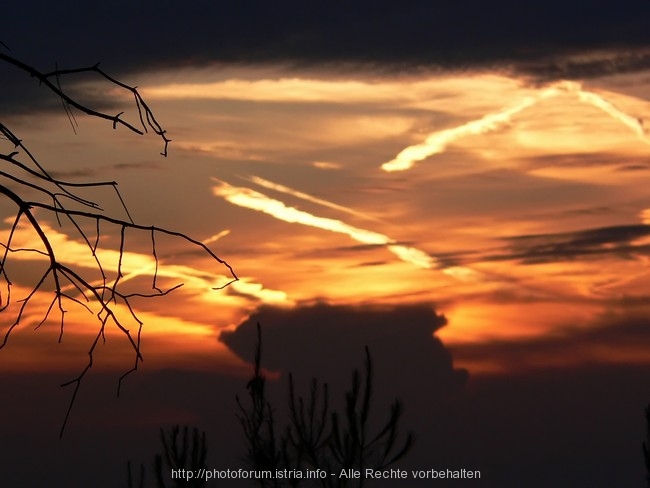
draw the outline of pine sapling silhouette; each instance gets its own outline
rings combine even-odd
[[[207,483],[206,466],[207,451],[206,434],[193,427],[189,437],[189,426],[182,426],[182,437],[178,438],[181,431],[180,425],[176,425],[168,432],[160,428],[160,438],[163,452],[154,456],[153,468],[157,488],[203,488]],[[135,488],[134,477],[130,461],[127,461],[127,488]],[[144,464],[141,464],[137,484],[137,488],[145,488],[145,478],[146,470]],[[171,485],[167,485],[166,480],[170,480]],[[216,486],[214,482],[209,486]]]
[[[650,403],[649,403],[645,410],[646,434],[645,432],[646,439],[643,445],[643,459],[645,462],[646,475],[645,478],[648,484],[648,488],[650,488]]]
[[[366,346],[363,376],[357,369],[352,372],[352,385],[345,395],[345,407],[343,413],[330,410],[329,391],[327,384],[312,380],[308,399],[296,394],[293,376],[289,374],[289,423],[281,437],[277,438],[273,409],[266,393],[266,380],[261,371],[261,328],[258,323],[253,376],[247,385],[250,399],[248,408],[238,397],[239,417],[247,444],[247,454],[245,458],[249,468],[259,472],[265,470],[285,470],[289,471],[322,470],[327,473],[326,477],[308,480],[324,488],[361,487],[365,485],[364,477],[353,479],[339,476],[342,470],[356,469],[362,472],[368,468],[375,470],[384,469],[403,458],[411,450],[415,436],[409,432],[403,442],[398,443],[399,424],[402,414],[402,404],[397,400],[391,405],[387,421],[373,434],[370,428],[373,382],[373,371],[371,354]],[[305,479],[289,476],[281,479],[257,479],[257,484],[262,487],[301,486]]]
[[[131,461],[129,460],[127,463],[127,488],[136,488],[136,485],[134,483],[134,475],[132,469]],[[145,488],[145,475],[146,471],[144,466],[142,463],[140,466],[139,475],[137,479],[137,488]]]
[[[368,347],[365,347],[364,377],[361,381],[359,370],[353,370],[351,389],[345,393],[345,411],[343,416],[336,412],[332,413],[332,430],[330,444],[330,450],[337,464],[343,469],[356,469],[364,473],[366,468],[382,470],[398,461],[406,455],[413,445],[414,437],[413,433],[409,432],[403,444],[399,447],[397,443],[399,421],[403,411],[402,403],[396,399],[391,406],[388,418],[381,429],[376,434],[372,434],[369,430],[370,407],[372,398],[373,376],[372,359]],[[356,481],[357,486],[364,486],[365,476]]]
[[[239,411],[237,417],[242,428],[246,442],[245,462],[256,471],[270,471],[274,473],[279,469],[283,469],[289,462],[286,443],[282,441],[278,442],[275,431],[276,427],[272,408],[266,394],[266,378],[261,370],[262,340],[260,324],[257,323],[257,338],[254,357],[254,368],[253,375],[246,386],[250,400],[250,406],[246,407],[240,397],[236,396]],[[270,487],[275,488],[283,486],[276,477],[258,479],[257,483],[264,488]]]
[[[309,469],[322,469],[328,471],[333,468],[328,449],[328,444],[330,437],[328,420],[330,415],[329,404],[329,392],[327,383],[321,384],[315,377],[311,380],[309,396],[307,401],[302,397],[296,395],[293,375],[289,373],[289,406],[290,424],[287,428],[285,436],[287,446],[290,446],[294,457],[294,463],[297,469],[305,466]]]
[[[246,449],[242,459],[257,475],[250,481],[264,488],[300,487],[307,482],[326,488],[364,487],[365,478],[351,479],[339,476],[342,470],[383,470],[406,456],[413,445],[414,437],[410,431],[402,442],[398,442],[402,407],[397,399],[391,406],[386,422],[374,432],[370,427],[373,385],[373,369],[370,351],[366,346],[363,375],[356,368],[352,373],[352,385],[345,395],[345,407],[342,413],[330,409],[329,386],[312,378],[307,399],[297,394],[293,375],[289,374],[288,391],[288,424],[279,436],[273,407],[267,395],[266,378],[262,370],[262,329],[258,322],[252,378],[247,382],[248,402],[236,396],[238,408],[237,418],[243,431]],[[202,487],[206,485],[205,478],[197,475],[206,469],[207,444],[206,433],[194,428],[189,439],[189,427],[184,426],[180,437],[180,427],[176,426],[169,432],[159,431],[163,453],[155,456],[154,469],[158,488],[168,488],[165,483],[166,475],[173,470],[191,470],[195,475],[190,479],[173,478],[174,487]],[[307,480],[291,473],[321,470],[326,476]],[[128,488],[134,488],[131,464],[127,463]],[[145,468],[141,467],[138,488],[144,488]],[[286,473],[282,477],[276,476],[278,472]]]
[[[173,472],[177,473],[172,478],[173,488],[203,488],[206,483],[206,476],[201,474],[207,470],[206,462],[207,454],[206,434],[196,428],[192,428],[191,439],[188,435],[189,431],[188,425],[183,427],[181,440],[179,440],[180,427],[176,424],[168,434],[162,428],[159,432],[164,453],[155,456],[154,465],[158,488],[168,488],[164,480]]]

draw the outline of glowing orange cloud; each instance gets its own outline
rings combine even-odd
[[[67,371],[82,367],[87,359],[86,353],[98,332],[98,323],[87,310],[66,302],[64,334],[59,343],[60,315],[53,313],[37,331],[32,329],[43,320],[51,298],[45,292],[33,296],[19,327],[15,329],[9,339],[9,347],[2,350],[0,355],[5,371],[36,371],[45,369],[49,371]],[[207,364],[233,370],[241,367],[245,364],[222,343],[217,340],[217,332],[213,323],[202,323],[198,321],[138,310],[138,318],[144,322],[142,351],[147,361],[147,368],[168,367],[175,364],[187,367],[193,364],[200,368]],[[103,366],[120,369],[131,362],[134,353],[128,344],[122,332],[109,321],[104,331],[104,337],[111,347],[102,348],[100,361]],[[124,325],[134,331],[139,327],[131,318],[130,310],[122,303],[114,303],[115,314],[124,320]],[[31,290],[16,285],[15,294],[23,297]],[[6,333],[6,324],[2,324],[0,331]]]
[[[261,102],[273,101],[296,102],[316,102],[331,101],[337,103],[384,103],[388,99],[404,103],[418,103],[423,100],[431,99],[437,92],[447,90],[451,87],[458,88],[458,85],[468,85],[468,79],[450,77],[409,82],[409,89],[405,91],[403,82],[397,81],[372,82],[348,80],[321,80],[295,77],[291,78],[283,77],[276,79],[260,79],[256,80],[230,79],[215,82],[183,83],[164,84],[156,87],[150,86],[142,89],[143,95],[149,99],[206,99],[247,100]],[[500,79],[497,77],[486,77],[493,79]]]
[[[528,97],[511,107],[495,113],[488,114],[483,117],[453,128],[435,132],[429,135],[423,143],[407,147],[403,150],[392,160],[383,164],[381,168],[388,172],[410,170],[415,163],[435,154],[443,152],[449,144],[465,136],[483,134],[496,130],[510,122],[513,116],[544,99],[555,97],[563,93],[571,93],[576,95],[580,101],[598,108],[616,120],[629,128],[646,143],[650,143],[642,121],[625,113],[611,103],[595,93],[583,90],[579,83],[566,81],[560,81],[540,91],[535,95]]]
[[[133,252],[124,250],[121,257],[122,283],[143,276],[153,277],[156,272],[158,279],[168,279],[184,284],[184,288],[188,289],[210,303],[236,302],[241,300],[212,290],[230,281],[227,276],[188,266],[169,264],[159,265],[157,271],[154,259],[150,254]],[[71,239],[65,234],[50,226],[43,225],[42,228],[56,252],[60,262],[78,267],[96,269],[96,262],[86,244]],[[289,303],[285,292],[268,289],[246,277],[240,277],[240,281],[229,285],[234,291],[268,303]],[[21,225],[12,240],[13,247],[23,249],[40,249],[42,245],[38,237],[25,225]],[[106,272],[116,272],[121,253],[115,249],[107,249],[97,248],[97,254]],[[46,260],[44,255],[32,252],[17,252],[11,254],[10,260]],[[227,235],[230,231],[226,230],[206,239],[203,243],[211,243]],[[66,289],[73,289],[73,285],[69,285]]]

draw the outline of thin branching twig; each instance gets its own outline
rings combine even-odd
[[[63,339],[68,305],[94,313],[97,329],[87,353],[88,361],[78,376],[62,385],[74,387],[61,430],[62,436],[83,379],[93,366],[96,347],[105,337],[107,327],[116,327],[126,338],[134,354],[133,366],[118,379],[118,393],[125,377],[135,371],[142,360],[141,345],[142,324],[130,302],[135,297],[161,297],[180,287],[182,283],[163,289],[157,282],[160,263],[157,250],[156,235],[165,235],[182,240],[201,251],[225,269],[230,278],[227,283],[212,289],[221,289],[238,279],[232,267],[203,243],[183,233],[155,226],[138,224],[132,218],[115,181],[73,182],[55,178],[12,130],[0,120],[0,137],[12,148],[7,152],[0,151],[0,197],[15,207],[15,215],[7,236],[0,244],[0,315],[9,324],[0,340],[0,350],[6,346],[14,330],[19,326],[35,296],[40,293],[52,293],[52,299],[37,325],[37,330],[54,315],[59,314],[59,342]],[[113,128],[122,127],[137,134],[153,133],[163,141],[162,155],[167,156],[170,139],[137,89],[110,76],[97,66],[42,72],[7,54],[0,52],[0,63],[13,66],[35,80],[61,100],[65,113],[74,129],[78,123],[73,110],[111,122]],[[137,122],[128,122],[123,112],[113,115],[95,109],[81,102],[63,88],[62,79],[81,74],[95,75],[112,86],[132,94],[137,112]],[[151,293],[124,292],[121,279],[127,232],[149,232],[152,244],[151,255],[155,262]],[[94,262],[93,269],[64,264],[55,245],[48,234],[47,218],[54,218],[60,226],[64,220],[71,224],[74,237],[86,246]],[[47,258],[47,268],[22,299],[15,300],[11,292],[13,283],[7,268],[16,253],[36,253]],[[119,229],[118,261],[114,279],[109,283],[108,265],[98,255],[100,240],[111,226]],[[104,213],[101,204],[78,194],[81,189],[96,189],[103,187],[111,187],[126,216],[121,218]],[[40,244],[32,248],[15,246],[16,234],[34,232]],[[129,331],[127,320],[137,323],[137,333]],[[95,227],[95,235],[89,235],[85,229],[88,223]],[[120,307],[126,307],[127,317],[119,315]],[[99,274],[99,279],[90,277],[90,273]],[[35,194],[48,201],[40,201]]]

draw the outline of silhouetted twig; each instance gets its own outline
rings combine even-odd
[[[6,346],[12,333],[21,323],[28,307],[37,293],[51,293],[52,298],[36,329],[46,322],[55,310],[59,315],[59,341],[63,339],[67,305],[76,305],[94,314],[98,325],[96,334],[88,351],[88,362],[79,375],[61,386],[75,386],[61,429],[62,436],[82,381],[93,365],[93,356],[98,343],[105,340],[106,327],[114,326],[126,337],[134,353],[134,365],[118,380],[118,394],[123,378],[136,370],[142,359],[140,348],[142,324],[130,303],[133,297],[161,297],[179,287],[182,283],[163,290],[158,285],[159,258],[156,248],[156,234],[162,234],[181,239],[202,251],[205,255],[224,267],[230,277],[225,284],[213,288],[220,289],[238,279],[230,265],[220,258],[203,243],[185,234],[163,228],[134,223],[115,181],[85,182],[71,182],[53,177],[17,135],[0,121],[0,139],[4,139],[12,148],[7,152],[0,152],[0,196],[15,207],[15,215],[7,236],[0,245],[0,313],[4,314],[8,325],[0,342],[0,349]],[[153,132],[163,141],[162,155],[166,157],[170,140],[136,87],[130,86],[108,75],[96,65],[77,69],[59,69],[49,72],[42,72],[5,53],[0,52],[0,62],[14,67],[31,77],[61,99],[66,113],[72,124],[76,125],[73,109],[90,116],[110,121],[114,129],[120,126],[138,134]],[[111,85],[132,94],[137,113],[138,123],[123,119],[123,112],[113,115],[94,109],[79,101],[61,87],[60,79],[82,73],[93,74]],[[121,285],[126,231],[150,233],[152,245],[151,255],[155,263],[152,281],[152,293],[125,293]],[[50,238],[45,221],[46,216],[54,217],[60,226],[63,219],[72,225],[76,238],[84,243],[94,263],[94,269],[65,265],[60,258],[58,249]],[[24,298],[17,300],[12,297],[12,282],[7,265],[17,253],[38,253],[48,260],[47,268]],[[115,227],[119,232],[119,257],[113,278],[109,279],[108,266],[97,253],[100,238],[106,231],[101,225]],[[96,189],[103,187],[112,188],[126,215],[126,219],[105,214],[100,204],[79,194],[79,189]],[[39,243],[36,247],[25,248],[14,245],[17,234],[34,232]],[[137,331],[134,335],[127,326],[127,319],[136,322]],[[121,317],[117,312],[120,305],[128,310],[127,317]],[[91,237],[86,224],[94,225],[95,235]],[[38,194],[49,203],[39,200],[33,196]]]

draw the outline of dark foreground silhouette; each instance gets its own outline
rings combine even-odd
[[[280,429],[274,416],[275,409],[267,397],[266,380],[261,367],[262,349],[261,329],[258,323],[253,375],[247,384],[248,397],[245,401],[237,397],[238,411],[237,417],[245,438],[246,450],[243,457],[248,470],[264,474],[250,482],[264,488],[298,487],[306,484],[306,476],[311,476],[308,482],[326,488],[363,487],[367,482],[363,476],[354,479],[352,472],[362,472],[366,469],[383,470],[404,457],[410,450],[415,440],[411,431],[400,441],[399,426],[403,405],[397,399],[390,406],[386,422],[372,429],[371,424],[371,411],[373,391],[373,364],[370,352],[366,346],[363,371],[353,370],[350,388],[345,393],[344,410],[339,412],[331,408],[328,385],[312,378],[308,396],[297,395],[292,374],[288,380],[288,424]],[[154,457],[155,486],[162,488],[170,487],[207,487],[207,445],[205,432],[176,425],[168,433],[161,428],[160,434],[163,452]],[[135,476],[129,462],[127,472],[129,488],[145,486],[146,469],[141,465],[139,474]],[[344,471],[350,473],[350,477],[318,476],[322,473],[340,473]]]

